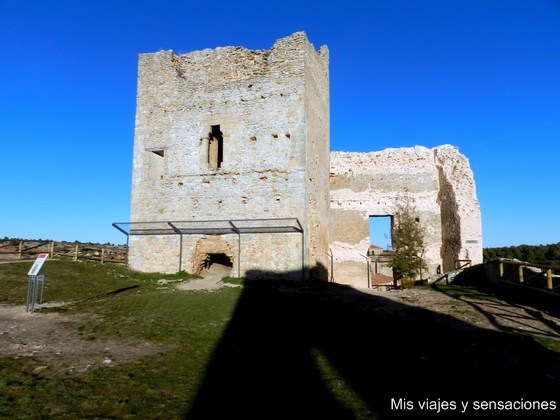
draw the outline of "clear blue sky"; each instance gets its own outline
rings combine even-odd
[[[485,246],[560,242],[560,2],[551,0],[503,1],[323,1],[241,2],[161,1],[46,1],[0,0],[0,236],[36,237],[71,240],[123,242],[123,236],[111,227],[111,221],[128,221],[138,53],[170,49],[178,53],[234,44],[254,49],[269,49],[276,39],[304,29],[314,46],[329,45],[331,60],[331,142],[333,150],[368,151],[400,146],[454,144],[471,160],[483,216],[483,237]]]

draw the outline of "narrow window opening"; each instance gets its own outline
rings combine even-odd
[[[384,216],[370,216],[369,220],[370,224],[370,245],[380,248],[382,250],[392,250],[392,231],[393,217],[389,215]]]
[[[373,284],[385,284],[393,279],[393,270],[390,264],[394,257],[392,250],[392,242],[393,216],[389,215],[383,215],[379,216],[370,216],[369,220],[370,230],[370,246],[367,253],[370,260],[371,266],[372,276],[371,280]]]
[[[211,169],[217,169],[221,168],[223,160],[223,134],[220,129],[220,125],[213,125],[209,134],[208,157],[208,167]]]
[[[165,160],[165,151],[161,149],[156,150],[151,150],[149,153],[149,175],[150,179],[163,179],[164,174]]]

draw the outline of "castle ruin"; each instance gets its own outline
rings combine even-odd
[[[303,235],[262,232],[240,236],[218,233],[130,235],[128,264],[134,270],[176,272],[179,268],[197,273],[210,258],[228,259],[232,266],[232,275],[243,275],[249,272],[295,273],[320,267],[319,276],[329,275],[336,282],[363,285],[365,254],[369,246],[368,218],[377,215],[394,215],[396,203],[406,194],[420,211],[420,220],[427,232],[425,257],[429,264],[429,274],[449,269],[457,259],[468,258],[474,263],[482,262],[480,214],[472,175],[467,159],[451,146],[442,146],[431,150],[421,147],[394,149],[369,153],[330,152],[329,129],[329,53],[325,45],[316,51],[303,32],[276,41],[270,50],[250,50],[240,47],[209,49],[178,55],[168,51],[140,55],[134,149],[131,212],[131,222],[244,220],[246,224],[258,219],[268,219],[267,224],[282,219],[296,219]]]

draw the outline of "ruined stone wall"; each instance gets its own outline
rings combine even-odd
[[[426,231],[424,257],[428,264],[428,272],[423,275],[434,275],[439,265],[449,266],[458,257],[468,256],[475,263],[482,262],[480,214],[473,178],[466,158],[452,146],[442,146],[430,150],[424,147],[388,149],[379,152],[363,153],[331,152],[330,194],[331,202],[330,225],[330,245],[333,256],[335,281],[364,287],[367,283],[367,268],[365,256],[369,245],[369,216],[394,215],[400,203],[407,199],[417,209],[420,223]]]
[[[440,199],[442,218],[442,235],[443,245],[442,254],[444,271],[449,271],[454,268],[453,261],[457,259],[470,259],[475,264],[482,263],[482,240],[481,213],[477,198],[473,174],[468,161],[466,157],[458,152],[457,148],[450,146],[444,146],[433,149],[439,175],[440,189]]]
[[[239,47],[227,47],[176,55],[169,51],[140,55],[139,64],[131,214],[131,221],[204,220],[297,217],[305,229],[304,257],[307,267],[330,266],[327,254],[330,249],[334,257],[335,281],[363,286],[367,283],[366,254],[369,243],[369,216],[394,215],[398,204],[407,197],[418,210],[420,221],[426,231],[425,257],[432,275],[438,266],[450,270],[457,258],[481,262],[480,213],[469,163],[454,147],[392,149],[369,153],[329,153],[329,96],[328,51],[325,46],[316,51],[302,32],[276,41],[272,49],[254,51]],[[301,237],[296,234],[243,235],[240,257],[237,236],[184,236],[181,250],[178,236],[134,236],[130,238],[129,264],[135,270],[176,272],[182,256],[182,268],[191,272],[199,272],[208,253],[224,253],[233,263],[232,275],[237,275],[237,262],[241,261],[241,276],[247,271],[299,272],[302,259]],[[223,135],[223,162],[218,170],[209,164],[212,126],[218,126]]]
[[[316,242],[321,230],[310,224],[309,202],[318,201],[317,214],[328,213],[328,200],[315,198],[317,191],[309,188],[309,175],[327,176],[328,170],[322,157],[322,169],[308,168],[308,135],[310,126],[319,133],[328,133],[328,98],[319,91],[328,89],[326,49],[316,52],[302,32],[277,41],[271,49],[254,51],[239,47],[227,47],[176,55],[169,51],[140,55],[139,64],[131,213],[131,221],[200,220],[298,217],[306,231],[308,244]],[[242,236],[242,269],[284,271],[299,270],[301,266],[301,240],[298,234],[265,234]],[[178,247],[176,237],[151,237],[131,237],[129,261],[131,268],[142,271],[178,271]],[[211,169],[208,164],[209,131],[218,124],[223,135],[223,162],[220,169]],[[183,268],[195,272],[200,258],[197,250],[205,249],[199,236],[183,236]],[[237,236],[229,235],[214,243],[219,248],[237,247]],[[328,134],[326,145],[320,145],[328,152]],[[308,82],[315,80],[317,87]]]
[[[328,49],[324,46],[319,50],[318,54],[314,54],[313,46],[309,45],[307,49],[307,63],[305,77],[306,96],[307,134],[306,163],[307,170],[306,183],[309,199],[308,205],[309,217],[309,224],[311,231],[317,233],[310,236],[309,251],[309,266],[327,269],[328,261],[328,245],[329,189],[328,175],[330,168],[330,138],[329,115],[329,100]]]

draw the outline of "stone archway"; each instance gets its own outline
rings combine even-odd
[[[235,246],[225,240],[222,236],[216,235],[210,235],[204,237],[197,241],[192,260],[193,272],[199,274],[203,269],[207,261],[216,262],[227,266],[227,259],[229,259],[232,267],[235,267],[237,262],[236,257],[236,250]]]

